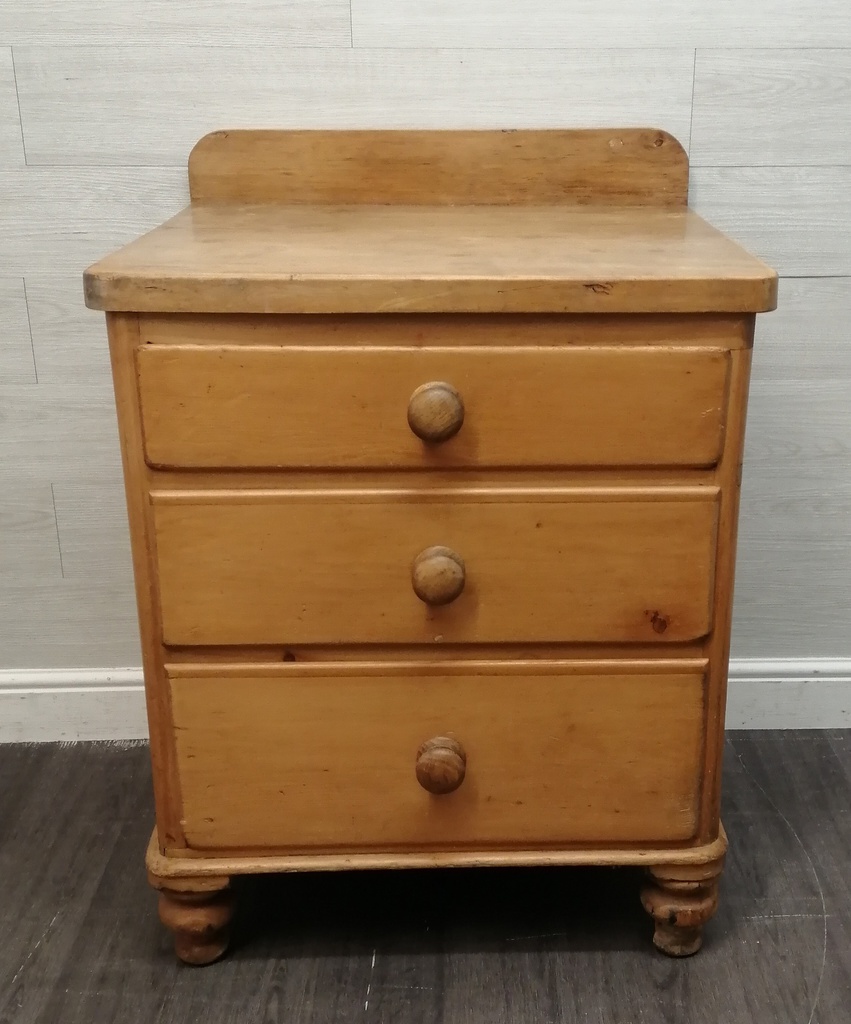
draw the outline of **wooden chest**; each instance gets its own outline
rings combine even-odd
[[[86,271],[87,303],[107,313],[125,470],[145,668],[157,819],[146,863],[181,959],[205,964],[225,951],[232,878],[240,873],[408,866],[642,864],[650,871],[642,899],[656,923],[655,943],[671,955],[692,954],[713,911],[726,842],[719,818],[719,783],[742,444],[754,315],[775,306],[776,275],[687,209],[688,164],[680,144],[661,131],[625,130],[524,132],[218,132],[200,141],[189,159],[191,206],[171,221]]]

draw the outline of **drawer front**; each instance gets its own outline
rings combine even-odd
[[[397,348],[147,345],[138,350],[138,373],[147,462],[153,466],[225,468],[246,467],[379,468],[577,466],[710,466],[718,461],[723,439],[729,353],[722,350],[691,348],[539,347]],[[423,388],[436,382],[450,385],[455,395],[445,389]],[[438,440],[446,423],[455,435]]]
[[[174,645],[485,642],[549,642],[687,641],[709,632],[717,513],[717,492],[704,488],[633,491],[456,490],[440,492],[224,492],[153,495],[164,643]],[[433,604],[457,591],[460,576],[464,589],[446,604]],[[435,547],[447,550],[433,558]]]
[[[229,674],[195,675],[187,665],[170,681],[185,838],[191,848],[347,849],[514,846],[688,840],[696,831],[705,710],[703,669],[677,667],[641,674],[611,665],[596,671],[558,663],[470,666],[310,666],[316,670],[247,667]],[[447,736],[455,742],[446,762],[433,752],[446,746],[428,741]],[[451,784],[458,788],[438,795],[423,787],[443,788]]]

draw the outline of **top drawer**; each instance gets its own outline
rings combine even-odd
[[[538,346],[357,347],[349,346],[197,345],[142,345],[137,358],[146,458],[149,465],[166,468],[499,468],[591,466],[704,467],[717,463],[723,442],[729,353],[722,349],[696,347]]]

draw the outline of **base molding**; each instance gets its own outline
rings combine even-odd
[[[656,866],[698,872],[697,877],[709,867],[719,870],[728,847],[728,839],[722,823],[719,832],[715,841],[700,846],[678,847],[618,847],[477,851],[421,851],[287,854],[262,852],[176,856],[163,855],[159,846],[157,830],[153,831],[146,853],[146,865],[149,881],[155,888],[221,889],[233,875],[351,870],[527,866]]]
[[[0,742],[32,742],[143,739],[147,734],[142,673],[140,668],[108,669],[0,669]],[[730,666],[727,718],[727,729],[818,729],[851,727],[851,659],[813,659],[732,659]]]

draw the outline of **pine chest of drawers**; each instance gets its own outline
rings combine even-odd
[[[719,781],[742,442],[754,315],[775,306],[776,275],[710,227],[687,208],[688,164],[680,144],[660,131],[630,130],[528,132],[218,132],[199,142],[189,161],[191,207],[86,273],[87,303],[107,313],[127,489],[143,646],[157,817],[146,864],[181,959],[205,964],[224,952],[231,909],[230,878],[241,873],[407,866],[641,864],[649,869],[642,902],[655,920],[655,945],[676,956],[693,953],[714,907],[726,842],[719,818]]]

